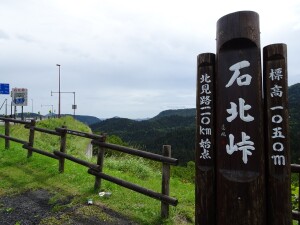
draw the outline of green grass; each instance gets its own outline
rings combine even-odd
[[[62,207],[54,204],[71,196],[73,197],[72,202],[66,207],[77,206],[75,213],[87,216],[93,215],[106,220],[110,220],[109,216],[101,211],[99,206],[104,205],[124,215],[128,216],[133,220],[140,224],[163,224],[167,225],[194,224],[194,166],[193,162],[188,163],[187,167],[172,167],[172,176],[170,184],[170,192],[172,197],[176,197],[180,202],[176,207],[170,206],[170,215],[169,219],[161,220],[160,215],[160,202],[107,181],[102,181],[101,189],[112,193],[111,197],[107,198],[101,198],[93,188],[95,178],[87,173],[87,168],[66,160],[65,170],[62,174],[58,172],[58,161],[35,153],[31,158],[27,158],[27,150],[23,149],[20,144],[12,142],[10,149],[4,149],[4,139],[0,139],[0,195],[13,195],[24,192],[28,190],[45,189],[54,194],[54,196],[49,203],[54,205],[53,211],[59,211]],[[104,163],[104,172],[112,176],[117,177],[155,191],[160,192],[161,184],[161,177],[160,164],[145,160],[138,157],[128,156],[124,154],[111,154],[107,154]],[[67,126],[69,129],[90,132],[90,129],[78,121],[74,121],[72,117],[67,117],[59,119],[50,119],[38,123],[37,126],[47,128],[52,130],[56,127]],[[90,140],[84,138],[68,135],[67,142],[67,152],[82,159],[88,160],[85,156],[85,150]],[[59,138],[55,136],[38,132],[35,132],[35,140],[34,147],[43,149],[51,152],[59,149]],[[11,128],[11,135],[24,140],[28,140],[28,130],[22,125],[13,125]],[[68,224],[70,214],[64,214],[59,218],[52,217],[44,219],[40,224]],[[298,177],[293,174],[292,185],[292,197],[294,210],[298,210]],[[92,199],[95,204],[91,207],[87,207],[86,203],[88,199]],[[121,142],[115,138],[117,137],[108,138],[109,141]],[[0,125],[0,133],[4,134],[4,127]],[[4,208],[9,212],[13,208]],[[95,157],[89,161],[96,162]],[[295,220],[292,225],[298,224]]]
[[[73,119],[71,116],[67,116],[60,119],[51,118],[51,119],[41,121],[37,123],[37,127],[40,127],[48,129],[53,130],[57,127],[65,126],[69,129],[74,130],[90,133],[91,131],[89,127],[82,123],[78,121]],[[60,137],[40,132],[35,132],[36,137],[35,138],[36,140],[34,144],[35,147],[51,151],[55,150],[59,150],[60,145],[59,144]],[[67,141],[66,146],[68,153],[73,155],[80,156],[84,156],[85,150],[89,144],[89,140],[84,138],[79,138],[73,135],[67,135]]]
[[[58,173],[58,161],[48,157],[34,153],[31,158],[27,158],[27,150],[24,150],[20,144],[12,142],[10,149],[4,149],[4,140],[0,138],[0,195],[11,195],[21,193],[28,190],[40,189],[42,188],[50,191],[54,196],[50,203],[54,203],[69,196],[74,197],[69,205],[78,207],[76,213],[80,213],[85,215],[94,214],[102,218],[107,218],[97,206],[104,205],[124,215],[128,216],[139,224],[164,224],[168,225],[175,224],[194,224],[194,184],[178,177],[172,177],[170,184],[170,195],[178,199],[179,203],[176,207],[170,206],[170,218],[166,220],[161,220],[160,215],[160,202],[151,198],[119,186],[108,181],[102,180],[101,190],[113,193],[109,198],[101,198],[93,189],[95,177],[87,173],[87,168],[67,160],[65,164],[65,173]],[[142,186],[149,189],[159,192],[161,191],[161,172],[158,164],[136,157],[127,156],[121,154],[117,156],[110,155],[104,159],[104,172],[110,175]],[[70,116],[66,118],[45,120],[37,125],[51,129],[65,125],[70,129],[89,132],[89,128],[82,124],[73,120]],[[88,143],[88,139],[68,135],[67,144],[67,152],[77,157],[87,160],[84,155],[86,147]],[[50,152],[59,148],[57,137],[50,135],[36,132],[36,139],[34,147],[45,149]],[[27,140],[28,136],[28,131],[23,128],[25,126],[13,125],[11,135],[17,137]],[[61,224],[66,223],[69,215],[62,215],[60,221],[55,218],[50,218],[43,220],[42,224],[48,224],[50,220],[55,224]],[[88,199],[93,199],[94,205],[88,209],[86,205]],[[0,125],[0,132],[4,134],[4,129]],[[95,163],[95,158],[90,160]]]

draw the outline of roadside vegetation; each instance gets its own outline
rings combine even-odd
[[[166,225],[173,225],[194,224],[194,174],[195,166],[194,162],[188,162],[186,167],[172,167],[171,172],[170,192],[172,197],[178,198],[179,203],[176,207],[170,206],[170,218],[163,221],[160,217],[160,202],[102,179],[101,191],[110,192],[111,197],[100,197],[99,192],[95,192],[93,187],[95,178],[87,173],[87,168],[67,160],[65,166],[65,172],[61,174],[58,171],[58,161],[35,153],[31,158],[27,158],[27,150],[23,149],[21,144],[10,142],[10,149],[4,150],[4,139],[0,139],[0,197],[20,194],[30,190],[44,189],[54,195],[49,202],[53,207],[52,211],[59,212],[65,209],[74,209],[74,213],[66,212],[57,217],[48,217],[43,219],[40,224],[67,224],[73,214],[79,214],[87,217],[95,216],[104,220],[111,221],[110,215],[105,213],[102,206],[109,208],[129,218],[137,224]],[[120,153],[110,151],[105,154],[104,165],[104,172],[110,175],[142,186],[160,193],[161,185],[161,164],[137,157],[130,156]],[[38,122],[37,126],[53,130],[57,127],[65,126],[69,129],[87,132],[91,132],[87,126],[71,117],[64,117],[60,119],[50,119]],[[67,153],[76,157],[96,163],[95,157],[88,159],[85,153],[90,140],[84,138],[67,135]],[[35,147],[51,152],[59,149],[59,138],[55,136],[38,132],[35,132]],[[299,191],[298,175],[292,174],[292,201],[294,210],[298,210]],[[29,131],[22,125],[11,125],[11,136],[27,140]],[[112,135],[107,137],[107,142],[126,146],[130,146],[117,136]],[[4,208],[0,204],[0,211],[4,210],[8,213],[15,209],[9,208]],[[4,127],[0,125],[0,133],[4,134]],[[88,205],[88,200],[92,200],[94,205]],[[295,220],[292,224],[298,224]]]
[[[160,202],[148,197],[119,186],[107,181],[102,180],[101,187],[101,191],[110,192],[111,197],[100,197],[98,192],[94,191],[94,182],[95,178],[87,173],[87,168],[67,160],[65,164],[65,172],[60,174],[58,171],[58,161],[48,157],[34,153],[31,158],[27,158],[27,150],[23,149],[21,144],[10,142],[10,149],[4,149],[4,139],[0,139],[0,196],[15,195],[30,190],[44,189],[55,195],[48,203],[54,205],[53,210],[59,211],[63,208],[71,208],[76,206],[76,213],[80,213],[88,217],[92,215],[109,220],[109,216],[104,214],[98,206],[105,206],[128,217],[138,224],[165,224],[167,225],[194,224],[194,166],[193,162],[188,163],[188,166],[181,169],[176,167],[172,167],[172,175],[170,185],[170,195],[178,199],[179,203],[176,207],[170,206],[170,218],[163,221],[160,217]],[[158,192],[161,190],[161,165],[138,157],[127,156],[119,153],[108,152],[104,160],[104,172],[108,174]],[[86,132],[90,132],[89,127],[75,120],[71,117],[65,117],[58,119],[49,119],[37,123],[37,126],[49,129],[53,129],[57,127],[66,126],[70,129]],[[89,159],[84,155],[90,140],[70,135],[67,135],[67,153],[79,158],[92,162],[96,161],[95,157]],[[34,147],[48,151],[59,150],[59,138],[55,136],[38,132],[35,132],[35,142]],[[11,136],[26,140],[28,139],[28,130],[22,125],[11,125]],[[40,224],[67,224],[68,218],[71,214],[63,214],[58,218],[45,218]],[[118,144],[128,145],[116,136],[108,136],[107,142]],[[65,201],[66,199],[70,199],[69,203],[62,206],[56,203]],[[4,127],[0,125],[0,133],[4,134]],[[92,200],[94,205],[88,205],[88,200]]]

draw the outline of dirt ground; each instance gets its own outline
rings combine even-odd
[[[36,224],[44,225],[58,224],[87,225],[103,225],[138,225],[132,222],[120,214],[112,210],[100,205],[87,205],[68,206],[72,198],[71,196],[62,202],[49,203],[49,200],[54,196],[45,190],[34,190],[36,191],[31,191],[15,196],[8,196],[0,197],[0,225],[38,225]]]

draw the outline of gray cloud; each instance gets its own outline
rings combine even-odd
[[[10,39],[8,34],[1,30],[0,31],[0,39]]]
[[[162,110],[172,108],[195,107],[196,85],[196,59],[198,54],[206,52],[215,52],[215,42],[216,22],[223,15],[246,8],[256,11],[260,14],[262,47],[275,42],[285,42],[288,46],[289,85],[300,82],[298,70],[298,55],[299,47],[298,40],[300,28],[299,4],[288,0],[284,6],[275,3],[266,7],[261,1],[255,0],[248,2],[237,1],[233,4],[226,4],[221,1],[210,1],[204,6],[201,2],[194,0],[189,2],[148,0],[144,1],[102,1],[82,0],[74,2],[70,0],[43,2],[36,0],[26,2],[14,1],[7,3],[0,3],[0,21],[7,21],[1,25],[0,36],[0,44],[1,48],[0,63],[1,82],[10,83],[11,87],[26,87],[29,91],[30,105],[24,109],[30,111],[32,102],[35,110],[45,114],[49,110],[40,105],[53,105],[57,112],[58,95],[51,96],[51,91],[58,91],[58,70],[57,63],[61,64],[61,91],[75,91],[78,108],[77,113],[97,116],[102,118],[114,116],[137,118],[154,116]],[[72,113],[73,94],[62,94],[62,113]],[[0,102],[8,96],[0,96]],[[280,11],[280,17],[275,13]]]

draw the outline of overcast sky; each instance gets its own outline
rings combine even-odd
[[[196,59],[198,54],[208,52],[215,53],[216,46],[215,39],[217,20],[225,15],[236,11],[251,10],[260,14],[261,46],[277,43],[286,43],[288,48],[289,85],[300,82],[299,58],[300,44],[300,0],[270,1],[238,1],[164,0],[14,0],[0,0],[0,83],[9,83],[11,88],[28,88],[28,105],[23,111],[32,111],[47,114],[53,104],[55,112],[58,112],[58,94],[51,95],[51,91],[57,92],[59,80],[57,63],[61,65],[61,92],[67,92],[76,92],[77,115],[94,115],[99,118],[108,118],[116,116],[131,118],[140,118],[153,117],[163,110],[185,108],[195,108],[196,100]],[[72,107],[74,94],[64,93],[61,97],[61,113],[73,113]],[[6,98],[10,100],[9,95],[0,95],[0,107]],[[0,111],[1,115],[5,112],[4,107]],[[18,112],[22,111],[18,106]]]

